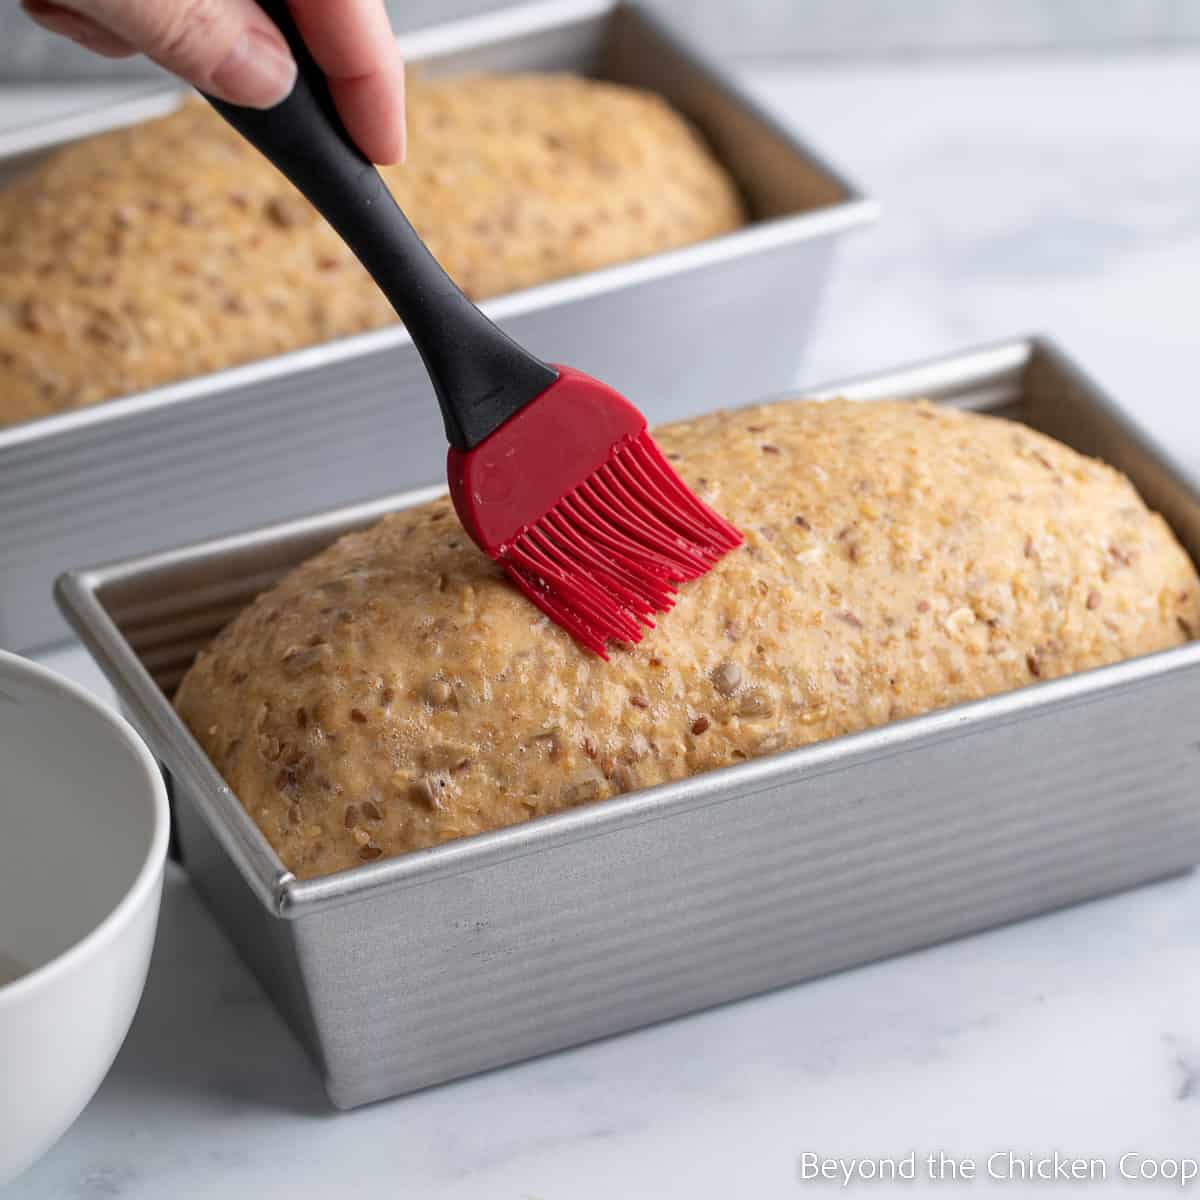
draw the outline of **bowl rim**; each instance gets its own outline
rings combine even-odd
[[[116,938],[132,920],[156,886],[166,860],[170,820],[166,787],[159,765],[144,742],[125,719],[81,685],[40,664],[0,648],[0,682],[6,676],[30,682],[82,708],[108,728],[109,732],[129,751],[140,768],[152,801],[153,825],[146,854],[119,901],[80,938],[55,957],[6,984],[0,984],[0,1009],[61,977]]]

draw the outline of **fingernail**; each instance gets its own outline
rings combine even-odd
[[[276,38],[256,30],[249,30],[240,37],[232,49],[211,75],[212,87],[226,100],[249,107],[264,109],[273,107],[289,95],[295,82],[297,71],[295,61],[284,45]]]

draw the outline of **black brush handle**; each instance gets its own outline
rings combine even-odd
[[[269,110],[246,109],[206,95],[215,109],[282,172],[304,194],[347,243],[395,308],[420,352],[441,406],[448,442],[459,450],[470,450],[557,379],[557,371],[524,350],[492,323],[456,286],[419,237],[373,167],[350,138],[337,113],[324,75],[307,49],[284,0],[258,0],[288,42],[299,68],[295,88],[285,100]]]

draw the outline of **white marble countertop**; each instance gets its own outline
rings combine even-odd
[[[1121,1183],[1117,1161],[1127,1151],[1159,1161],[1200,1155],[1200,875],[1191,875],[354,1113],[333,1114],[303,1054],[202,908],[182,874],[172,870],[148,989],[126,1046],[98,1096],[57,1148],[6,1193],[16,1200],[319,1197],[551,1200],[671,1195],[772,1198],[841,1185],[800,1180],[800,1155],[900,1156],[912,1151],[977,1159],[979,1179],[960,1184],[934,1180],[920,1161],[915,1184],[854,1184],[871,1195],[1000,1187],[1017,1197],[1049,1185],[989,1180],[987,1155],[1064,1153],[1105,1159],[1109,1180],[1077,1187],[1166,1193],[1169,1182]],[[1189,464],[1200,471],[1200,416],[1193,383],[1200,301],[1200,166],[1192,118],[1200,91],[1200,56],[981,58],[955,63],[756,71],[752,87],[864,182],[886,209],[880,226],[848,244],[803,379],[814,382],[1035,329],[1053,333]],[[104,684],[78,648],[65,648],[46,660],[104,692]],[[0,91],[0,120],[25,101]]]

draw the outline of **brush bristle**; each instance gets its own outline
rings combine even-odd
[[[606,660],[608,641],[637,642],[654,623],[651,616],[673,607],[677,585],[703,575],[743,540],[739,531],[704,504],[681,480],[647,432],[619,444],[607,462],[501,550],[498,560],[512,580],[530,600],[583,644]]]

